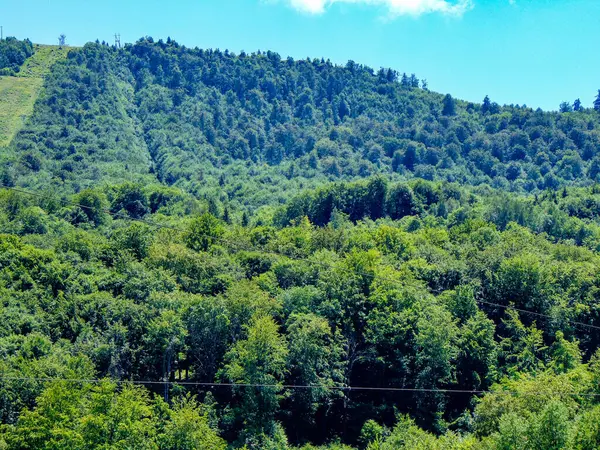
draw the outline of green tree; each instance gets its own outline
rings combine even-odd
[[[481,113],[484,115],[489,114],[487,113],[491,112],[492,107],[490,99],[488,95],[486,95],[483,101],[481,108]]]
[[[544,369],[544,353],[546,349],[543,339],[543,332],[535,327],[535,323],[528,327],[524,326],[518,316],[518,312],[511,310],[507,310],[508,318],[503,321],[507,330],[511,333],[513,339],[505,338],[501,343],[507,364],[506,368],[513,372],[518,371],[529,371],[534,372]]]
[[[53,382],[39,397],[35,409],[24,411],[16,425],[5,436],[9,448],[33,448],[45,450],[96,448],[135,448],[143,450],[158,450],[156,439],[156,426],[154,414],[147,392],[143,388],[125,385],[120,391],[115,384],[107,381],[96,385],[65,382]]]
[[[163,431],[159,437],[160,448],[176,450],[194,450],[198,449],[215,450],[226,450],[226,442],[218,436],[217,430],[211,427],[206,413],[201,410],[201,405],[192,397],[186,396],[175,400],[168,414],[168,420]]]
[[[148,198],[141,185],[132,183],[126,183],[117,187],[112,203],[111,210],[112,213],[125,214],[134,219],[140,219],[150,212]]]
[[[448,311],[437,305],[424,306],[422,313],[417,322],[415,342],[416,347],[415,356],[416,379],[415,384],[416,388],[435,389],[452,384],[456,379],[456,369],[455,362],[458,355],[458,329],[455,322]],[[443,414],[444,406],[444,399],[442,395],[435,393],[422,393],[416,398],[420,416],[428,423],[432,423],[435,428],[441,426],[438,422],[439,417],[438,412]]]
[[[577,341],[573,342],[566,340],[562,331],[558,331],[556,334],[556,339],[554,343],[549,349],[551,358],[550,365],[552,367],[558,372],[567,372],[575,368],[581,363],[582,357],[579,347],[579,343]]]
[[[551,402],[538,414],[533,417],[530,423],[528,432],[530,439],[529,448],[536,450],[558,450],[565,449],[569,435],[570,418],[568,408],[561,402],[556,400]]]
[[[289,342],[288,369],[290,384],[316,387],[312,389],[297,389],[292,391],[289,398],[290,410],[294,411],[293,422],[297,440],[302,440],[314,425],[314,416],[319,408],[330,408],[333,400],[340,397],[340,392],[330,388],[343,386],[345,369],[343,341],[339,335],[332,333],[327,320],[313,314],[293,314],[288,320],[287,329],[287,338]]]
[[[523,417],[520,417],[514,413],[510,412],[500,417],[498,434],[495,437],[495,449],[500,450],[525,450],[529,448],[528,443],[527,428],[527,424]]]
[[[569,448],[576,450],[590,450],[599,448],[600,444],[600,406],[594,406],[594,407],[582,413],[573,425],[573,430],[572,437]]]
[[[212,215],[208,213],[206,213],[194,219],[190,224],[184,238],[187,246],[192,249],[198,251],[208,251],[210,247],[219,242],[219,240],[223,234],[224,229],[220,221]]]
[[[475,390],[488,387],[495,378],[498,360],[498,346],[494,339],[495,331],[495,326],[493,322],[485,317],[483,313],[479,312],[465,322],[466,323],[460,328],[458,342],[458,352],[456,365],[458,383],[461,387],[470,388]]]
[[[219,375],[225,381],[236,384],[247,384],[252,386],[242,386],[234,388],[234,396],[235,402],[232,406],[234,415],[238,422],[243,425],[246,435],[265,433],[269,435],[273,434],[275,430],[275,415],[279,407],[288,351],[285,338],[281,336],[277,325],[271,317],[265,316],[260,316],[255,318],[247,328],[247,337],[237,342],[225,355],[225,364]]]
[[[562,102],[559,107],[559,112],[564,113],[566,113],[573,112],[573,108],[571,104],[568,102]]]
[[[415,197],[412,190],[409,186],[402,184],[397,184],[389,189],[386,202],[386,210],[388,215],[393,219],[400,219],[406,216],[418,214],[419,210],[418,202]]]
[[[150,235],[148,225],[137,223],[132,223],[129,227],[116,230],[112,237],[116,250],[121,251],[125,250],[130,252],[136,259],[141,260],[148,256],[150,247],[152,242],[152,236]]]
[[[165,400],[168,400],[169,390],[169,386],[167,383],[170,379],[179,355],[185,348],[185,339],[186,331],[180,316],[173,311],[167,310],[163,310],[159,316],[150,321],[147,332],[144,338],[147,350],[147,362],[148,366],[153,368],[153,372],[160,377],[161,380],[165,381],[164,392]]]
[[[443,100],[443,102],[442,115],[447,116],[454,116],[456,113],[456,103],[452,96],[450,94],[446,94],[446,95]]]
[[[107,219],[107,215],[106,211],[107,207],[107,201],[105,195],[92,190],[88,189],[79,193],[75,198],[75,203],[79,204],[89,222],[96,226],[104,224]]]

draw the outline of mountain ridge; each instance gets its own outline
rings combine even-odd
[[[30,121],[11,144],[7,173],[22,187],[49,187],[74,192],[98,182],[101,173],[108,179],[150,180],[156,177],[161,183],[177,186],[199,197],[214,197],[222,203],[233,202],[240,208],[253,208],[286,201],[290,192],[333,180],[351,180],[379,173],[400,181],[415,177],[480,185],[520,192],[535,192],[568,184],[590,185],[599,173],[600,123],[598,114],[590,108],[561,114],[517,106],[500,106],[486,99],[482,105],[466,102],[423,89],[417,78],[386,69],[376,71],[352,62],[340,67],[323,60],[287,60],[270,51],[251,54],[186,48],[169,39],[165,42],[147,38],[119,49],[94,42],[70,51],[68,59],[56,65],[46,81],[46,94],[38,103]],[[51,135],[53,148],[34,137],[43,125],[45,135]],[[32,158],[39,170],[33,177],[23,158]]]

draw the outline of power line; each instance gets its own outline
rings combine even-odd
[[[179,381],[132,380],[96,379],[75,379],[44,377],[0,377],[0,380],[9,381],[34,381],[49,382],[58,381],[78,383],[93,383],[112,382],[118,384],[153,385],[165,385],[163,384],[186,386],[223,387],[251,387],[266,388],[289,389],[319,389],[349,391],[379,391],[412,392],[448,393],[465,394],[484,394],[490,391],[481,390],[417,388],[379,387],[351,386],[333,386],[311,385],[277,384],[235,383],[219,383]]]
[[[289,384],[268,384],[246,383],[230,383],[175,381],[135,380],[95,379],[79,379],[44,377],[0,377],[0,380],[7,381],[29,381],[52,382],[59,381],[69,383],[80,383],[95,384],[107,382],[118,384],[149,385],[168,385],[213,387],[248,388],[252,387],[261,388],[292,389],[299,389],[303,390],[320,389],[346,391],[370,391],[416,393],[462,394],[477,395],[500,393],[528,396],[529,395],[545,395],[546,393],[538,391],[534,391],[523,393],[504,389],[499,391],[489,390],[420,388],[386,387],[342,386],[301,385]],[[600,397],[600,393],[588,392],[564,392],[559,394],[574,396]]]
[[[133,218],[126,214],[112,211],[102,208],[103,212],[113,217],[122,218],[126,220],[135,221],[159,228],[167,229],[184,233],[186,230],[173,226],[159,223],[143,218]],[[504,305],[483,300],[473,299],[477,303],[503,309],[511,310],[525,314],[552,320],[557,319],[550,315],[518,308],[508,305]],[[245,251],[261,251],[265,253],[269,253],[296,261],[302,261],[328,268],[331,268],[327,263],[304,257],[293,257],[283,253],[254,247],[255,248],[244,248]],[[40,198],[55,198],[50,194],[42,194],[0,184],[1,188]],[[600,330],[600,326],[588,324],[570,319],[565,319],[571,324],[577,326],[596,330]],[[58,201],[66,205],[76,206],[88,210],[97,210],[95,208],[67,200],[58,198]],[[236,247],[239,243],[224,238],[214,237],[209,237],[210,240],[227,244]],[[365,276],[371,276],[372,274],[362,271],[342,268],[344,272]],[[380,280],[394,283],[398,283],[398,280],[386,277],[378,277]]]

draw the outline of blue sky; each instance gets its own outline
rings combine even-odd
[[[55,43],[60,32],[66,34],[69,45],[80,45],[95,39],[114,41],[114,32],[119,32],[123,42],[132,42],[145,35],[161,38],[171,37],[185,45],[236,51],[275,50],[283,56],[328,58],[342,64],[350,59],[376,68],[389,67],[427,79],[431,89],[470,101],[481,101],[486,94],[499,103],[513,103],[556,110],[561,101],[572,101],[578,97],[589,107],[600,86],[600,0],[172,0],[168,1],[146,0],[0,0],[0,25],[4,26],[5,34],[29,38],[38,43]]]

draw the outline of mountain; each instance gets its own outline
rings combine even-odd
[[[560,113],[535,110],[522,106],[500,106],[485,99],[483,104],[468,103],[428,91],[425,82],[390,69],[375,70],[352,62],[340,67],[326,61],[284,59],[272,52],[250,54],[186,48],[171,40],[154,42],[150,37],[119,49],[94,42],[70,51],[68,58],[56,64],[46,78],[45,94],[37,103],[33,115],[10,146],[4,175],[18,185],[75,192],[103,181],[129,180],[154,180],[183,189],[199,197],[210,196],[246,209],[282,202],[303,187],[315,187],[327,180],[350,180],[382,173],[396,181],[415,177],[487,186],[517,192],[535,192],[568,184],[590,185],[600,173],[600,115],[590,109]]]
[[[10,40],[0,42],[0,146],[0,449],[60,449],[64,448],[348,450],[435,449],[600,449],[600,202],[599,115],[595,110],[534,111],[526,107],[472,104],[427,90],[424,81],[389,70],[375,71],[351,62],[342,67],[320,60],[293,61],[271,53],[242,54],[196,49],[146,38],[120,49],[96,42],[70,49]]]

